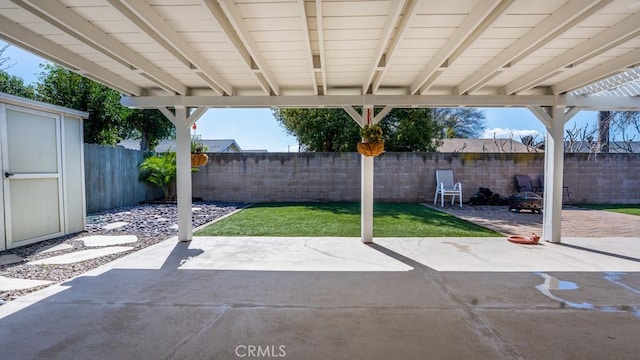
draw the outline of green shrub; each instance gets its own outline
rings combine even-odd
[[[176,196],[176,185],[175,183],[177,175],[176,160],[176,153],[172,152],[165,152],[148,157],[141,163],[140,167],[141,171],[139,180],[160,187],[163,192],[164,200],[175,200]]]

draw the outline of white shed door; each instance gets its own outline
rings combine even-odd
[[[7,106],[5,120],[2,126],[2,171],[4,203],[5,247],[11,248],[39,241],[44,238],[63,234],[62,188],[61,165],[60,127],[61,121],[58,115]]]

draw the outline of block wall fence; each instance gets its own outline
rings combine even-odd
[[[238,202],[360,201],[360,155],[356,153],[209,153],[209,162],[193,175],[193,196],[208,200]],[[433,202],[435,186],[435,169],[453,169],[455,179],[463,184],[463,201],[467,200],[476,193],[479,187],[486,187],[504,196],[516,194],[514,175],[519,174],[529,175],[537,186],[538,176],[543,174],[544,164],[544,154],[538,153],[397,153],[389,152],[377,157],[374,162],[374,189],[375,202]],[[611,203],[640,204],[640,154],[578,154],[570,153],[565,155],[564,185],[570,187],[573,203]]]

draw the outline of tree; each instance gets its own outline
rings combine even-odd
[[[6,70],[15,65],[11,58],[2,55],[10,45],[6,44],[0,48],[0,91],[9,94],[34,99],[35,97],[35,88],[30,85],[26,85],[22,79],[16,76],[7,74]]]
[[[8,44],[5,44],[0,47],[0,71],[4,71],[8,69],[16,64],[11,58],[7,56],[3,56],[4,52],[12,45]]]
[[[612,113],[609,111],[599,111],[598,116],[598,141],[600,148],[600,152],[607,153],[609,152],[610,136],[610,129],[612,118]]]
[[[11,75],[0,69],[0,92],[32,99],[35,99],[35,88],[30,85],[25,85],[23,80],[17,76]]]
[[[640,134],[640,112],[630,111],[600,111],[598,114],[598,120],[596,124],[586,124],[580,127],[574,124],[573,128],[565,130],[565,152],[577,152],[606,153],[611,151],[616,152],[637,152],[637,146],[634,142]]]
[[[474,108],[437,108],[432,110],[436,121],[443,126],[445,130],[446,138],[478,138],[482,133],[485,126],[484,124],[485,116],[483,112]]]
[[[615,150],[625,152],[631,152],[638,151],[634,143],[639,135],[640,137],[640,112],[634,111],[615,111],[611,113],[611,121],[610,128],[614,135],[613,136],[619,140],[615,142],[614,141],[613,146]]]
[[[458,136],[468,136],[480,134],[484,128],[483,120],[485,114],[475,109],[407,109],[395,108],[380,123],[384,133],[385,149],[389,151],[435,151],[440,144],[444,132],[449,132]],[[356,144],[360,141],[359,127],[343,109],[273,109],[274,115],[288,133],[296,137],[303,150],[310,151],[356,151]]]
[[[405,151],[409,152],[428,151],[435,151],[441,143],[442,133],[442,126],[438,122],[434,120],[432,109],[409,109],[395,108],[379,123],[383,130],[386,151]]]
[[[360,140],[359,127],[343,109],[306,109],[288,108],[286,109],[273,109],[273,113],[276,119],[286,130],[290,134],[297,138],[302,150],[309,151],[340,152],[356,151],[356,144]]]
[[[58,65],[48,64],[43,66],[44,71],[40,75],[37,91],[38,100],[61,106],[89,112],[89,118],[84,123],[84,134],[85,142],[108,145],[116,145],[121,139],[120,135],[123,122],[132,111],[120,105],[121,93],[107,87],[68,70]]]
[[[136,109],[131,112],[124,123],[122,137],[134,139],[140,139],[141,145],[140,149],[144,151],[152,150],[159,144],[160,140],[175,137],[175,128],[171,122],[157,109]]]

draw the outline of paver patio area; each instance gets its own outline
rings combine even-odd
[[[575,207],[565,207],[562,211],[562,237],[583,237],[590,238],[613,237],[640,237],[640,217],[636,216],[599,210],[594,210]],[[534,214],[524,209],[520,213],[508,211],[508,206],[465,206],[461,208],[454,206],[439,207],[429,204],[428,206],[504,234],[509,235],[522,235],[529,236],[533,231],[539,235],[542,234],[543,214]]]
[[[503,238],[382,238],[367,246],[355,238],[272,238],[197,237],[190,243],[177,243],[175,237],[137,252],[69,281],[0,306],[0,345],[6,358],[78,359],[223,359],[250,358],[249,351],[260,351],[262,358],[325,359],[632,359],[640,352],[640,239],[570,239],[567,246],[545,243],[533,246],[511,244]]]

